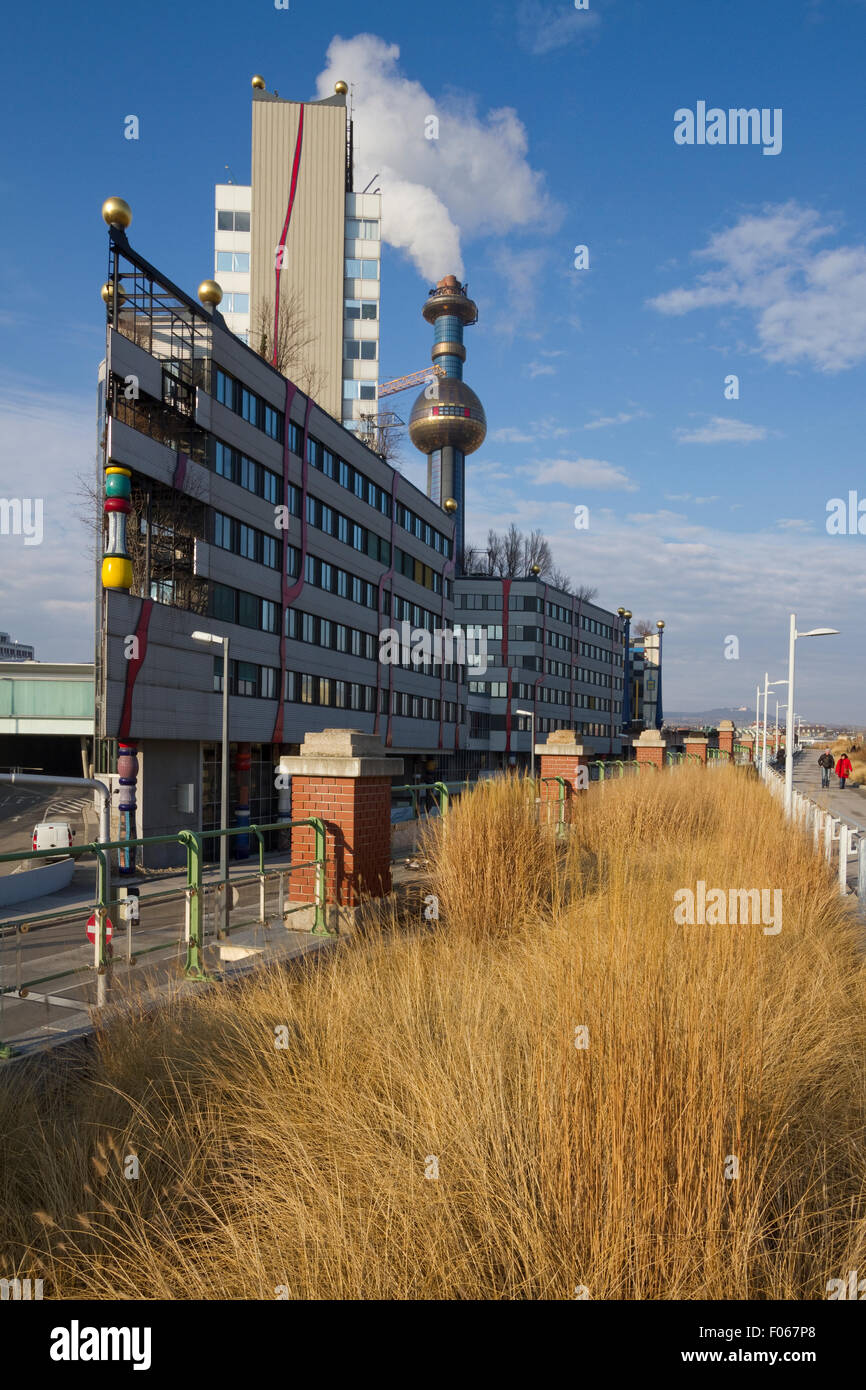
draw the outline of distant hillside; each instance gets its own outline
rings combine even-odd
[[[665,723],[672,724],[680,723],[685,724],[716,725],[720,720],[729,719],[736,725],[750,723],[754,718],[754,710],[725,708],[715,708],[710,710],[694,712],[670,711],[665,709],[664,714]]]

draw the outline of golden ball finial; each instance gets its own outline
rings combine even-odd
[[[618,615],[622,618],[624,618],[626,609],[622,606],[620,606],[617,611]]]
[[[265,90],[265,79],[259,73],[253,76],[251,82],[252,88],[258,90]]]
[[[132,218],[131,209],[126,201],[118,197],[110,197],[103,203],[102,210],[103,219],[108,225],[125,229],[130,225]]]
[[[625,619],[630,621],[633,616],[631,610],[626,609],[624,615]]]
[[[656,625],[660,632],[665,628],[665,622],[659,619]]]
[[[538,564],[533,564],[531,567],[531,573],[536,576],[540,575],[541,569]]]
[[[348,92],[348,86],[346,82],[340,79],[335,85],[335,94],[346,95]]]
[[[222,290],[218,283],[210,279],[203,280],[198,288],[198,297],[201,303],[216,306],[221,302],[222,296]]]
[[[443,504],[444,510],[450,514],[454,514],[458,509],[458,502],[453,498],[447,498]]]
[[[101,297],[107,305],[111,303],[113,298],[114,288],[112,282],[106,282],[101,288]],[[122,286],[118,285],[118,303],[121,307],[126,300],[127,296]]]

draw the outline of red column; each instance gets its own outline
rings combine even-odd
[[[326,890],[330,922],[350,922],[362,899],[383,897],[391,892],[391,778],[403,776],[403,760],[387,757],[380,738],[353,730],[336,729],[307,734],[299,756],[280,758],[279,771],[292,776],[292,822],[312,818],[324,820],[326,833]],[[313,864],[290,875],[288,896],[291,902],[313,903],[315,896],[316,869]],[[301,863],[315,859],[315,832],[313,826],[295,826],[292,832],[292,863]],[[288,918],[288,925],[297,924],[297,917]]]
[[[637,762],[642,765],[650,763],[661,770],[664,766],[664,761],[667,745],[666,741],[656,729],[644,731],[633,743]]]
[[[707,750],[708,740],[706,736],[692,735],[686,735],[684,739],[684,748],[687,762],[690,755],[695,755],[699,757],[702,763],[706,764],[707,760]]]
[[[590,759],[582,744],[576,742],[572,733],[567,730],[557,730],[549,735],[546,743],[535,745],[536,756],[540,759],[540,782],[539,793],[542,809],[549,803],[556,803],[557,809],[560,797],[560,787],[558,781],[545,779],[564,778],[566,785],[566,815],[570,818],[574,794],[588,785],[589,776],[588,767]],[[578,776],[581,768],[586,770],[583,776]],[[558,811],[548,814],[558,815]],[[548,816],[545,810],[543,819]]]
[[[742,736],[739,741],[745,749],[750,762],[754,762],[754,750],[755,740],[754,735]]]
[[[728,720],[722,720],[719,725],[718,730],[718,746],[721,751],[726,752],[731,760],[733,760],[734,730],[733,722]]]

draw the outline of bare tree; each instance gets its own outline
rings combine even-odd
[[[645,638],[654,635],[655,629],[655,625],[652,621],[644,619],[640,619],[633,624],[632,631],[634,635],[641,638]]]
[[[357,433],[359,438],[385,461],[393,467],[400,468],[403,463],[402,445],[405,439],[405,431],[404,422],[393,412],[362,414]]]
[[[567,594],[572,594],[572,582],[570,576],[564,571],[554,566],[550,573],[550,581],[552,585]]]
[[[264,299],[257,304],[255,320],[251,333],[251,345],[259,355],[292,381],[307,395],[315,399],[322,394],[326,381],[325,370],[313,362],[313,350],[317,337],[304,310],[302,294],[299,289],[281,297],[276,334],[276,355],[274,351],[274,298]]]
[[[574,596],[584,602],[592,602],[598,594],[598,590],[596,586],[592,586],[584,583],[577,586],[574,590]]]

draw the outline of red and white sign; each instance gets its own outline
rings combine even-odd
[[[96,940],[97,922],[96,915],[94,912],[89,918],[86,925],[86,933],[89,941],[94,945]],[[110,941],[113,934],[113,925],[110,917],[106,917],[105,922],[105,933],[106,941]]]

